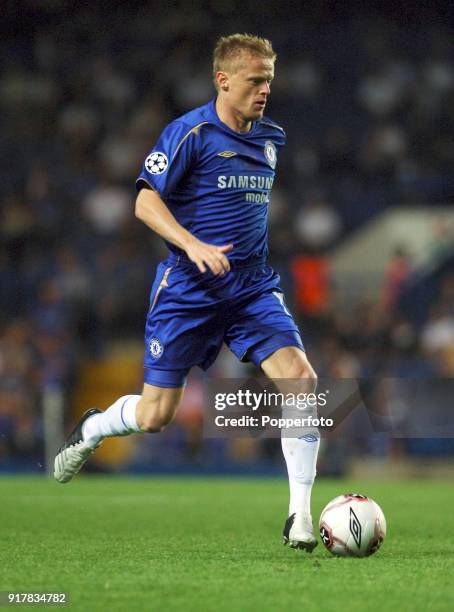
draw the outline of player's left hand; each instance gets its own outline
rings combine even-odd
[[[208,244],[196,239],[185,248],[186,253],[191,261],[195,263],[201,273],[205,273],[208,267],[214,275],[221,276],[223,275],[231,269],[230,263],[225,254],[233,249],[233,244],[218,246]]]

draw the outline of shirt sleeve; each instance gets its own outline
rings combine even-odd
[[[144,161],[141,172],[136,181],[136,188],[138,192],[144,187],[153,188],[163,199],[176,188],[195,160],[196,152],[196,137],[195,130],[189,126],[178,121],[174,121],[165,128],[156,144]]]

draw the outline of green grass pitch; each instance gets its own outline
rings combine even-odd
[[[382,506],[388,522],[388,536],[377,554],[367,559],[334,559],[320,543],[312,555],[281,546],[281,532],[287,509],[287,485],[284,480],[90,477],[79,476],[71,484],[61,485],[43,478],[4,477],[0,479],[0,591],[66,591],[71,601],[67,609],[88,611],[220,611],[366,610],[433,611],[454,609],[454,487],[449,482],[411,481],[389,483],[317,480],[313,491],[313,513],[316,518],[324,505],[341,492],[358,491],[371,496]],[[40,604],[39,609],[52,609]]]

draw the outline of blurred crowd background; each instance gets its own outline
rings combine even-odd
[[[374,294],[365,289],[361,299],[338,298],[330,263],[338,250],[373,220],[394,207],[432,207],[449,211],[454,201],[454,43],[452,23],[438,2],[419,8],[411,15],[366,9],[336,9],[336,3],[320,2],[309,10],[304,3],[278,3],[260,6],[250,0],[83,4],[53,0],[6,3],[0,43],[0,218],[0,470],[44,469],[42,403],[45,390],[58,389],[63,395],[66,426],[73,421],[88,388],[84,380],[101,364],[130,355],[135,367],[132,392],[140,392],[143,326],[155,265],[166,255],[161,241],[134,217],[135,180],[145,156],[168,121],[213,97],[210,51],[219,35],[247,31],[270,38],[279,56],[267,114],[286,129],[289,145],[280,160],[270,208],[270,260],[280,274],[288,303],[301,327],[311,361],[320,376],[346,377],[449,378],[454,374],[454,225],[443,216],[427,227],[433,250],[430,269],[420,273],[406,247],[397,244]],[[105,465],[137,471],[199,469],[283,470],[278,441],[245,441],[204,440],[200,430],[203,411],[203,375],[195,370],[191,377],[185,403],[174,425],[164,435],[138,437],[120,461]],[[382,457],[453,456],[452,439],[395,440],[385,435],[366,440],[333,443],[325,450],[320,468],[327,473],[341,472],[354,455]],[[254,373],[224,351],[209,376],[239,376]],[[106,399],[114,385],[100,376]]]

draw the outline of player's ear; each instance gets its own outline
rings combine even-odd
[[[228,77],[226,73],[222,71],[218,71],[216,74],[216,81],[220,90],[224,91],[228,91],[229,88]]]

